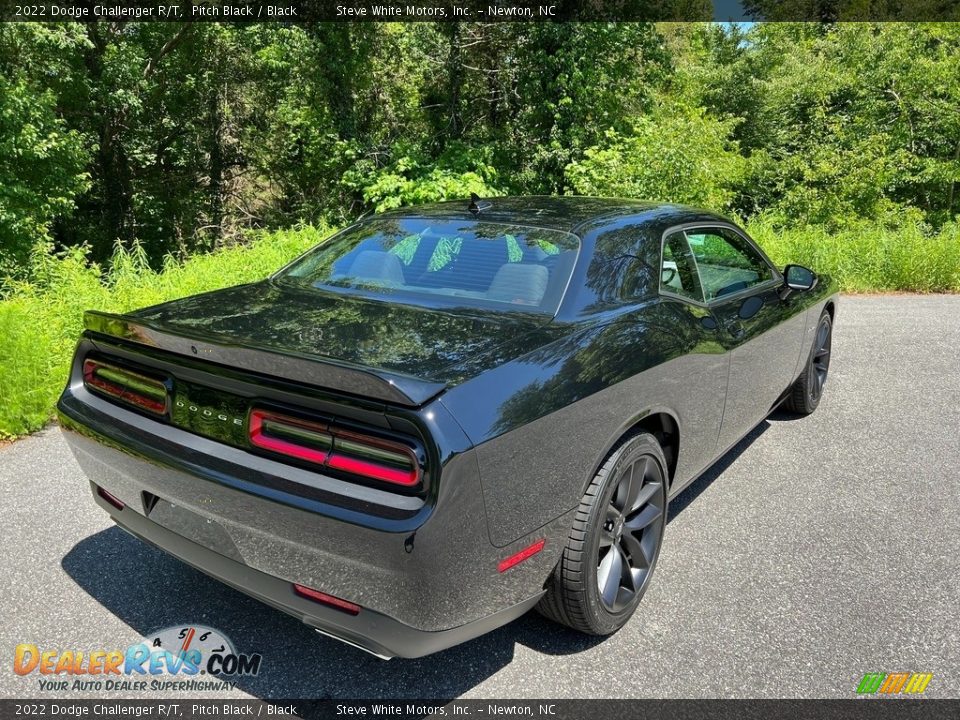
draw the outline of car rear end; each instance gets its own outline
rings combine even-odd
[[[90,312],[58,409],[64,434],[91,483],[95,500],[123,528],[221,580],[295,616],[324,632],[382,656],[419,656],[476,636],[525,612],[539,599],[569,525],[562,519],[526,518],[523,536],[492,544],[475,447],[442,402],[446,394],[552,341],[551,325],[578,257],[579,239],[565,231],[518,224],[509,213],[499,218],[442,205],[422,215],[370,218],[345,229],[267,280],[177,300],[122,316]],[[480,397],[467,412],[496,416]],[[523,478],[516,478],[515,494],[525,493]]]
[[[63,434],[90,481],[94,499],[121,528],[236,588],[297,617],[321,631],[383,657],[423,655],[476,636],[525,612],[538,600],[549,566],[536,557],[505,574],[500,564],[523,547],[496,548],[490,543],[474,451],[460,427],[435,397],[438,389],[428,384],[397,391],[403,385],[359,369],[170,333],[134,319],[91,314],[58,407]],[[335,378],[340,390],[308,381],[316,377]]]

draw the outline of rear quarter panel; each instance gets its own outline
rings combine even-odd
[[[565,337],[518,360],[503,365],[449,391],[440,398],[475,444],[492,544],[501,547],[540,528],[577,505],[586,486],[619,436],[652,411],[671,413],[680,428],[681,446],[677,476],[695,467],[715,448],[726,379],[726,358],[714,335],[705,331],[693,309],[679,303],[656,300],[623,313],[608,322],[575,328]]]

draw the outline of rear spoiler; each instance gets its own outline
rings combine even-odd
[[[406,406],[420,406],[444,390],[445,384],[348,363],[324,357],[285,352],[246,343],[238,344],[222,339],[211,339],[199,333],[167,328],[157,323],[144,321],[135,317],[88,310],[83,316],[87,333],[114,338],[229,367],[239,368],[266,375]]]

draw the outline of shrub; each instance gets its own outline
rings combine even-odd
[[[566,184],[577,194],[640,198],[718,208],[728,207],[734,198],[734,190],[745,173],[746,163],[728,139],[733,122],[709,117],[700,109],[669,105],[657,109],[652,116],[639,118],[632,134],[624,135],[611,130],[606,133],[606,143],[586,150],[583,159],[569,164],[566,169]]]
[[[502,194],[497,185],[497,173],[489,158],[489,151],[468,147],[460,143],[452,143],[437,161],[431,162],[412,151],[402,155],[388,167],[371,171],[351,170],[344,174],[343,184],[359,193],[367,204],[372,205],[377,213],[402,206],[466,198],[473,192],[482,197],[489,197]]]
[[[82,328],[82,312],[90,308],[117,313],[202,292],[261,279],[326,237],[326,229],[308,227],[261,235],[248,245],[236,246],[192,258],[180,264],[169,259],[160,271],[151,270],[139,245],[130,250],[117,249],[108,272],[88,263],[81,248],[54,256],[43,243],[35,248],[29,270],[31,280],[9,284],[7,298],[0,301],[0,407],[0,438],[24,434],[42,428],[52,416],[54,404],[66,380],[69,362]]]
[[[933,234],[922,223],[910,222],[897,227],[890,227],[862,222],[831,232],[821,226],[803,226],[778,230],[770,221],[760,219],[749,223],[747,230],[777,264],[798,263],[835,278],[843,291],[851,292],[899,291],[910,292],[960,292],[960,226],[951,222]]]

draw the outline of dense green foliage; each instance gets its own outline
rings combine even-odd
[[[60,247],[89,246],[93,261],[107,262],[117,241],[128,249],[137,240],[152,263],[236,242],[247,228],[280,228],[299,222],[343,223],[369,210],[465,195],[566,192],[637,196],[697,203],[749,217],[761,214],[781,229],[807,223],[837,229],[866,220],[886,228],[920,223],[934,231],[960,212],[960,72],[960,26],[948,24],[760,24],[749,28],[700,24],[308,24],[10,24],[0,27],[0,268],[22,276],[31,244],[50,238]]]
[[[86,188],[86,177],[83,171],[85,155],[77,133],[64,130],[64,123],[55,116],[51,92],[37,93],[23,81],[0,76],[0,275],[16,271],[14,261],[26,256],[34,244],[46,239],[49,227],[59,217],[71,214],[75,196]]]
[[[567,193],[642,197],[701,205],[742,218],[775,260],[805,263],[837,277],[845,290],[960,291],[960,72],[960,26],[953,24],[758,24],[749,29],[703,24],[231,24],[111,23],[69,24],[0,23],[0,373],[0,436],[30,431],[48,419],[85,308],[120,310],[264,275],[320,237],[310,226],[342,225],[368,211],[468,195]]]
[[[262,279],[308,248],[318,243],[327,232],[313,227],[289,231],[278,231],[248,244],[193,257],[182,264],[169,260],[158,272],[150,268],[142,248],[136,244],[130,251],[118,246],[108,270],[88,263],[83,252],[75,249],[58,255],[36,251],[31,263],[32,281],[18,283],[13,294],[0,302],[0,363],[5,379],[0,385],[0,437],[26,433],[42,427],[48,420],[65,379],[75,344],[82,330],[83,310],[94,308],[115,313],[227,286]]]
[[[570,187],[576,194],[648,198],[668,198],[675,202],[713,208],[728,208],[732,203],[738,184],[743,178],[747,161],[736,152],[736,142],[728,139],[732,121],[721,121],[708,117],[702,109],[668,105],[655,108],[649,116],[639,117],[630,132],[622,134],[612,130],[606,132],[602,146],[587,148],[582,159],[567,165],[565,176]]]

